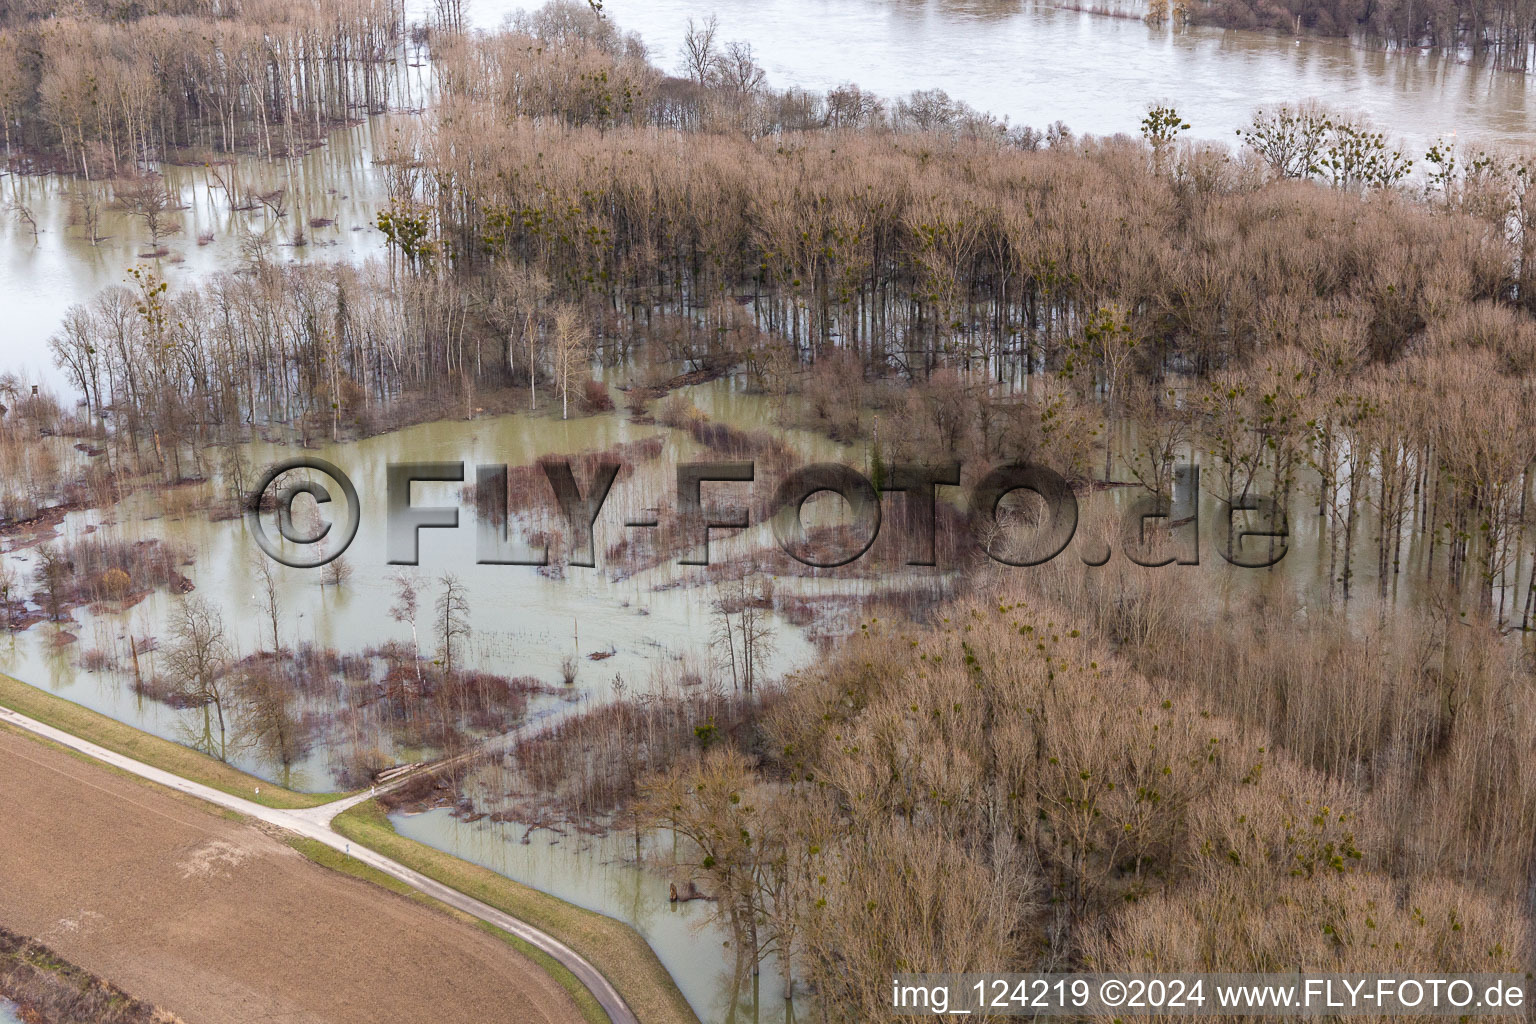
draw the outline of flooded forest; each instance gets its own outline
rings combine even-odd
[[[1536,159],[1522,108],[1533,24],[1519,4],[1163,3],[1095,13],[1005,3],[984,16],[1044,32],[1069,24],[1148,52],[1218,39],[1290,73],[1307,32],[1376,46],[1369,60],[1446,62],[1421,83],[1361,73],[1361,107],[1321,103],[1308,88],[1248,97],[1206,123],[1175,95],[1138,95],[1135,117],[1086,125],[948,93],[912,70],[901,89],[795,80],[747,16],[559,0],[526,12],[375,0],[81,3],[0,4],[0,110],[6,154],[0,278],[17,297],[0,372],[0,672],[303,793],[364,792],[421,763],[434,766],[370,804],[399,833],[633,926],[653,948],[687,1002],[666,1021],[884,1021],[893,971],[1531,971],[1536,860],[1536,476]],[[797,555],[775,520],[779,482],[830,464],[850,468],[877,499],[876,531],[847,495],[824,487],[799,506]],[[304,490],[286,520],[256,494],[271,467],[304,456],[342,468],[357,492]],[[387,500],[399,465],[421,465],[412,506],[456,510],[456,528],[419,530],[414,559],[396,557]],[[1049,558],[1028,553],[1057,517],[1040,486],[988,492],[994,470],[1027,464],[1063,487],[1076,524]],[[714,464],[704,490],[706,559],[679,467]],[[890,2],[946,32],[971,31],[955,4]],[[263,518],[283,549],[318,548],[313,569],[264,555],[253,532]],[[1460,101],[1485,107],[1462,136],[1437,117]],[[578,523],[560,498],[564,470],[595,513]],[[879,5],[847,0],[852,26]]]

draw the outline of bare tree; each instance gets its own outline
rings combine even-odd
[[[747,567],[740,576],[717,584],[717,596],[713,604],[716,620],[713,638],[714,646],[725,653],[731,669],[734,688],[751,696],[774,647],[775,630],[770,615],[772,603],[772,580],[754,564]]]
[[[13,199],[8,202],[6,207],[8,211],[13,213],[22,224],[29,229],[33,237],[34,245],[38,242],[39,228],[35,216],[29,206],[18,199]]]
[[[344,556],[338,556],[325,564],[322,575],[322,584],[339,587],[351,579],[352,568]]]
[[[391,618],[398,622],[408,624],[411,630],[413,663],[417,679],[418,687],[424,686],[418,633],[416,621],[418,610],[418,581],[414,574],[401,570],[393,575],[392,580],[395,587],[395,602],[390,609]]]
[[[572,306],[563,306],[556,312],[552,353],[556,382],[561,395],[562,409],[562,418],[568,418],[569,398],[572,391],[586,375],[588,369],[590,338],[577,309]]]
[[[101,196],[95,183],[87,180],[79,183],[69,193],[69,224],[77,224],[83,228],[87,239],[92,246],[97,246],[102,239],[99,231],[101,211]]]
[[[268,621],[271,633],[271,648],[274,653],[281,649],[279,632],[280,606],[279,590],[270,559],[263,553],[252,554],[253,566],[256,576],[257,591],[253,596],[257,601]]]
[[[716,748],[697,761],[675,769],[644,784],[638,813],[653,825],[669,829],[684,841],[676,846],[678,864],[693,877],[705,880],[716,914],[730,930],[736,951],[738,978],[758,974],[762,958],[776,951],[781,959],[786,999],[793,990],[793,958],[799,926],[806,916],[811,877],[811,859],[827,831],[823,801],[813,794],[779,797],[755,778],[740,752]]]
[[[76,305],[66,311],[60,331],[49,338],[48,343],[55,365],[66,371],[72,382],[86,399],[88,410],[99,415],[102,411],[101,382],[105,354],[97,343],[97,331],[92,312],[86,306]]]
[[[509,262],[504,270],[493,306],[493,313],[507,333],[506,357],[509,374],[513,367],[514,333],[520,331],[526,356],[530,394],[530,408],[537,409],[536,383],[541,337],[539,322],[541,309],[551,292],[550,282],[539,270],[522,264]]]
[[[3,615],[5,629],[10,630],[13,626],[13,615],[12,602],[13,598],[18,592],[19,581],[15,572],[10,566],[0,565],[0,615]]]
[[[250,197],[270,214],[273,219],[280,220],[287,216],[289,195],[286,186],[280,186],[274,189],[263,192],[253,192]]]
[[[1328,134],[1333,121],[1333,115],[1315,101],[1295,107],[1285,104],[1255,109],[1248,128],[1239,130],[1239,137],[1262,158],[1276,176],[1288,178],[1305,178],[1320,173],[1320,163]]]
[[[715,60],[715,70],[721,85],[730,91],[743,96],[755,95],[763,89],[767,74],[756,60],[750,42],[734,41],[727,44],[724,51]]]
[[[231,687],[239,704],[239,726],[242,737],[256,745],[287,772],[304,753],[305,743],[303,721],[299,713],[297,694],[275,663],[257,661],[232,674]]]
[[[226,640],[221,616],[209,602],[200,597],[189,597],[182,600],[172,612],[170,626],[172,643],[162,659],[178,695],[189,705],[203,710],[203,726],[198,746],[221,760],[227,760],[229,744],[226,704],[230,696],[226,687],[226,675],[231,655]]]
[[[219,460],[221,477],[229,507],[236,514],[243,512],[249,496],[248,490],[251,483],[251,466],[243,446],[232,442],[222,446]]]
[[[72,567],[62,549],[56,544],[46,544],[38,547],[36,564],[33,571],[33,578],[38,590],[37,597],[50,621],[57,622],[62,618],[67,581],[72,572]]]
[[[700,87],[707,85],[714,73],[719,55],[715,41],[718,28],[718,18],[712,14],[700,24],[690,17],[686,21],[682,52],[685,73]]]
[[[1171,495],[1175,468],[1179,456],[1185,452],[1192,436],[1188,410],[1179,404],[1176,396],[1170,392],[1165,398],[1151,386],[1133,389],[1127,403],[1134,430],[1134,441],[1125,449],[1125,463],[1134,479],[1158,499]]]
[[[173,195],[162,176],[151,174],[129,180],[115,183],[113,191],[116,204],[130,216],[142,219],[154,245],[158,246],[162,238],[180,232],[183,228],[173,212],[181,207],[179,199]]]
[[[446,33],[462,33],[465,26],[465,0],[433,0],[433,8],[436,15],[436,23],[439,28]]]
[[[271,263],[275,248],[275,244],[267,233],[247,230],[241,235],[239,247],[241,257],[252,269],[263,273]]]
[[[445,675],[452,678],[455,662],[455,656],[461,643],[469,637],[471,630],[469,619],[469,606],[466,588],[454,574],[444,574],[438,581],[443,589],[435,604],[435,616],[439,658],[443,663]]]

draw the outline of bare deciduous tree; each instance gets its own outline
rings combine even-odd
[[[435,630],[437,638],[439,658],[443,665],[445,675],[451,677],[455,670],[455,659],[463,642],[471,635],[470,615],[467,590],[455,574],[445,574],[437,580],[442,590],[435,604]]]
[[[279,626],[280,618],[280,597],[279,588],[272,564],[272,560],[263,553],[257,553],[252,555],[252,564],[257,590],[253,596],[266,618],[270,631],[271,649],[274,654],[281,650]]]
[[[733,688],[751,696],[773,651],[776,631],[771,618],[773,588],[771,578],[752,563],[734,577],[717,583],[715,587],[717,595],[712,604],[716,618],[712,641],[716,649],[724,653],[730,668]]]
[[[229,752],[228,711],[233,711],[226,679],[230,657],[221,617],[217,610],[203,598],[194,596],[181,600],[172,612],[170,623],[171,644],[162,656],[164,669],[181,699],[192,707],[201,709],[202,725],[196,740],[198,747],[221,760],[227,760]]]
[[[256,745],[286,772],[303,756],[306,742],[303,720],[299,710],[298,695],[283,676],[269,663],[258,661],[241,667],[232,673],[230,688],[239,707],[239,730],[243,739]]]
[[[394,621],[407,624],[411,630],[412,659],[413,667],[419,689],[423,689],[425,684],[421,662],[421,655],[417,625],[419,580],[407,570],[399,570],[391,578],[395,591],[395,600],[389,612]]]
[[[699,24],[691,17],[687,18],[681,52],[685,74],[702,88],[708,83],[714,71],[718,57],[715,40],[718,29],[718,18],[713,14]]]
[[[578,310],[570,306],[562,306],[555,315],[551,352],[556,384],[561,396],[562,419],[568,418],[570,395],[587,375],[590,356],[590,336]]]
[[[113,190],[115,204],[126,213],[143,221],[154,245],[158,246],[163,238],[181,231],[183,227],[173,212],[181,208],[179,198],[174,195],[163,178],[155,173],[114,183]]]

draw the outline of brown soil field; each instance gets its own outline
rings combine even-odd
[[[489,934],[402,896],[316,865],[257,825],[234,821],[203,805],[0,728],[0,924],[51,946],[60,956],[193,1024],[340,1024],[344,1022],[582,1024],[570,995],[536,965]]]

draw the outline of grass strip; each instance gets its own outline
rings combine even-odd
[[[697,1017],[652,949],[632,927],[609,917],[578,907],[439,850],[399,835],[378,802],[369,800],[338,815],[331,824],[335,831],[443,884],[513,916],[561,940],[597,967],[619,992],[643,1024],[700,1024]]]
[[[286,809],[312,807],[334,801],[344,794],[300,794],[242,771],[197,750],[154,735],[0,673],[0,705],[118,753],[185,778],[268,807]]]

